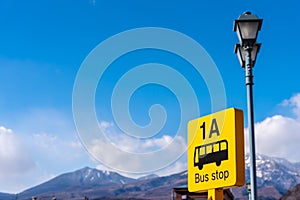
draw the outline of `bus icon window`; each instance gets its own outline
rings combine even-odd
[[[224,160],[228,160],[228,144],[227,140],[223,140],[219,141],[195,147],[194,156],[194,167],[198,167],[200,171],[203,167],[203,165],[211,163],[216,163],[217,166],[220,166],[222,161]]]

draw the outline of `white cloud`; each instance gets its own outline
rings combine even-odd
[[[160,137],[155,137],[143,139],[139,139],[120,132],[116,129],[116,127],[113,123],[104,121],[101,121],[99,124],[100,128],[106,137],[107,140],[113,145],[117,148],[123,151],[131,153],[145,153],[154,152],[160,149],[165,148],[173,142],[178,142],[182,148],[185,144],[186,146],[184,138],[180,137],[175,138],[178,141],[174,141],[174,138],[169,135],[163,135]]]
[[[110,123],[106,121],[101,121],[99,124],[100,128],[104,131],[108,131],[109,129],[109,128],[113,127],[113,123]]]
[[[292,111],[296,116],[298,121],[300,121],[300,93],[296,94],[292,97],[289,99],[284,101],[286,102],[288,106],[292,107]]]
[[[169,135],[163,135],[159,137],[144,139],[138,139],[119,132],[116,129],[115,124],[104,122],[99,122],[100,126],[107,138],[106,139],[95,139],[87,146],[91,154],[98,160],[104,164],[110,166],[107,168],[113,168],[113,170],[122,171],[128,173],[143,173],[147,172],[150,173],[163,168],[167,167],[178,160],[181,155],[185,153],[187,147],[186,140],[181,136],[172,137]]]
[[[5,178],[10,180],[6,182],[0,181],[0,192],[7,192],[16,193],[41,183],[55,176],[68,171],[76,170],[85,166],[95,166],[95,163],[90,159],[89,155],[83,147],[77,136],[75,128],[72,121],[68,115],[54,109],[43,109],[39,108],[26,111],[26,113],[21,112],[13,119],[19,123],[14,124],[13,131],[3,127],[0,128],[0,180]],[[29,170],[33,168],[34,166],[34,170]]]
[[[290,99],[284,100],[280,105],[289,110],[296,116],[294,117],[289,117],[281,115],[275,115],[267,118],[262,121],[255,124],[255,129],[256,145],[257,153],[265,154],[271,156],[278,157],[282,157],[295,162],[300,160],[299,148],[300,134],[300,93],[293,95]],[[248,131],[246,128],[245,133],[245,138],[247,142],[246,151],[248,148]]]
[[[65,162],[75,160],[82,155],[82,152],[83,148],[80,142],[76,140],[76,138],[72,140],[66,140],[59,137],[57,135],[45,133],[36,133],[38,134],[33,134],[32,140],[33,138],[32,146],[33,144],[36,149],[39,149],[39,154],[44,154],[44,156],[47,156],[49,160],[51,159],[55,159],[56,161]]]
[[[28,151],[24,145],[14,132],[10,129],[8,129],[0,125],[0,178],[9,178],[13,176],[21,174],[26,173],[31,170],[35,167],[35,164]]]
[[[187,170],[187,162],[183,160],[179,159],[181,160],[179,160],[167,167],[156,172],[153,172],[156,174],[161,176],[165,176],[170,175],[175,173],[179,173],[184,171]]]
[[[50,171],[59,171],[66,170],[70,166],[75,165],[79,165],[80,161],[86,161],[88,156],[80,141],[77,136],[75,128],[69,115],[52,108],[36,108],[24,113],[20,114],[18,120],[19,123],[15,126],[22,135],[23,141],[27,143],[30,149],[31,154],[35,157],[41,168],[46,168]]]
[[[268,118],[261,122],[256,124],[256,128],[257,148],[260,153],[272,156],[278,157],[282,157],[286,158],[291,161],[300,161],[299,149],[300,133],[299,134],[300,127],[300,123],[294,119],[286,117],[280,115],[276,115]]]

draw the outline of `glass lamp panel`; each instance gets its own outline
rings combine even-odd
[[[260,49],[261,45],[261,43],[257,43],[253,45],[251,53],[252,66],[254,67],[256,61],[257,55]]]
[[[238,38],[240,44],[243,44],[243,39],[241,35],[239,25],[237,25],[237,31],[236,31]]]
[[[255,41],[257,37],[257,34],[259,26],[259,22],[257,21],[240,21],[239,24],[240,31],[241,33],[241,37],[246,40],[253,40]]]
[[[244,67],[245,67],[245,51],[241,46],[240,44],[236,44],[235,49],[235,53],[236,53],[241,66]]]

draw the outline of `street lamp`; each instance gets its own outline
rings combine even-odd
[[[253,99],[253,92],[252,87],[254,83],[253,82],[252,68],[254,67],[257,55],[260,49],[261,45],[260,43],[256,43],[258,32],[261,28],[262,23],[262,19],[258,19],[257,15],[255,15],[250,12],[244,12],[238,19],[234,21],[234,30],[237,34],[240,43],[235,45],[235,52],[237,55],[241,65],[245,70],[246,83],[247,91],[248,119],[249,135],[249,142],[250,152],[249,150],[250,158],[250,172],[251,194],[251,199],[256,200],[257,194],[256,185],[256,170],[255,143],[254,122]]]

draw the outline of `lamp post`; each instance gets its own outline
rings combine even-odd
[[[238,19],[234,21],[234,30],[237,34],[240,43],[235,45],[235,52],[237,55],[241,65],[245,70],[246,83],[247,91],[248,123],[249,135],[249,142],[250,152],[249,150],[250,158],[250,172],[251,194],[251,199],[256,200],[257,196],[256,172],[255,141],[254,124],[253,94],[253,81],[252,68],[254,67],[257,55],[260,49],[261,45],[260,43],[256,43],[258,32],[261,28],[262,23],[262,19],[260,19],[255,15],[250,12],[244,12]]]

